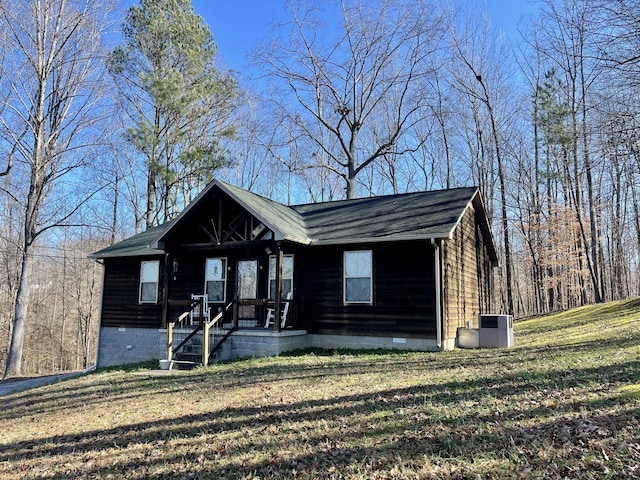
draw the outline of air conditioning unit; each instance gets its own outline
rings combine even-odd
[[[513,321],[511,315],[483,314],[479,316],[479,346],[483,348],[489,348],[512,347],[514,343],[513,330]]]

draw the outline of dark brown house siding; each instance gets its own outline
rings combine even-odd
[[[294,255],[293,285],[293,313],[288,327],[320,334],[443,339],[443,348],[452,348],[457,327],[477,323],[478,313],[493,313],[492,267],[497,258],[478,188],[472,187],[303,205],[289,207],[223,182],[214,181],[175,219],[95,253],[94,258],[103,259],[105,267],[101,326],[106,327],[125,327],[162,328],[167,321],[174,321],[189,308],[191,295],[205,293],[205,259],[216,257],[227,258],[226,305],[236,299],[238,260],[256,260],[258,268],[256,302],[243,302],[236,310],[244,321],[239,328],[256,328],[265,320],[267,310],[269,255],[278,252]],[[344,304],[343,269],[344,251],[370,250],[372,254],[372,304]],[[157,303],[141,304],[138,299],[140,283],[140,261],[161,260]],[[433,242],[437,243],[440,263],[437,267]],[[225,305],[211,304],[213,314]],[[436,324],[436,317],[442,320],[441,331]]]
[[[160,328],[162,324],[162,298],[163,262],[161,257],[145,258],[114,258],[105,260],[104,273],[101,327],[121,327]],[[145,260],[160,260],[160,279],[158,291],[158,301],[154,304],[139,304],[140,263]]]
[[[226,305],[236,297],[237,265],[238,260],[256,260],[258,264],[258,286],[257,298],[266,298],[268,294],[268,279],[269,257],[264,248],[253,248],[239,249],[216,249],[207,251],[191,252],[182,250],[171,256],[169,291],[169,299],[174,300],[189,300],[192,294],[203,294],[205,282],[205,263],[207,258],[223,258],[227,259],[226,284]],[[184,306],[169,305],[168,320],[176,320],[180,314],[187,310]],[[217,312],[225,305],[221,303],[211,303],[212,312]]]
[[[408,337],[435,338],[436,332],[435,322],[433,252],[431,245],[425,241],[416,241],[350,246],[325,246],[309,247],[298,252],[296,259],[297,293],[304,296],[306,324],[309,331],[315,333],[355,335],[402,335]],[[343,305],[343,253],[352,250],[371,250],[373,265],[373,305]]]
[[[477,326],[478,315],[490,311],[492,304],[492,299],[491,265],[479,226],[475,218],[476,213],[472,206],[468,207],[455,231],[452,239],[443,243],[443,310],[444,322],[443,339],[450,339],[455,338],[458,327],[464,327],[470,322],[473,326]]]

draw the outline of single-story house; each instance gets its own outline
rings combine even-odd
[[[99,367],[165,357],[168,325],[185,316],[193,294],[206,295],[204,308],[216,313],[234,311],[234,330],[225,336],[226,358],[267,355],[300,348],[399,348],[423,350],[453,349],[458,327],[477,326],[478,315],[494,311],[492,268],[497,264],[496,250],[478,188],[469,187],[291,206],[287,206],[215,179],[173,220],[92,254],[104,267],[98,362]],[[266,323],[268,315],[283,320]]]

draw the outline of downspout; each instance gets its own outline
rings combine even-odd
[[[436,330],[436,340],[438,349],[442,349],[442,326],[441,303],[441,284],[440,249],[435,239],[431,237],[431,243],[434,250],[434,260],[435,304]]]
[[[168,307],[169,285],[169,277],[172,272],[172,267],[170,264],[172,260],[170,253],[165,253],[163,273],[163,283],[162,292],[163,296],[162,301],[161,324],[161,328],[167,328],[168,324]]]
[[[105,272],[106,268],[103,259],[95,259],[95,262],[102,266],[102,277],[100,306],[98,316],[98,326],[96,338],[96,348],[94,362],[94,368],[98,366],[101,333],[102,313],[103,309],[104,295],[105,287],[104,289],[105,279]]]

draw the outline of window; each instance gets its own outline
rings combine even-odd
[[[288,293],[292,292],[293,278],[293,255],[283,255],[282,276],[282,288],[281,297],[282,299],[287,298]],[[273,255],[269,257],[269,289],[268,296],[269,300],[274,301],[276,292],[276,256]]]
[[[159,261],[141,261],[140,279],[139,302],[142,303],[157,303],[158,297],[159,267]]]
[[[348,251],[344,253],[344,304],[355,303],[361,303],[372,304],[372,251]]]
[[[226,258],[209,258],[206,260],[205,275],[205,291],[208,298],[208,302],[213,303],[224,303],[226,296],[226,280],[227,262]]]

